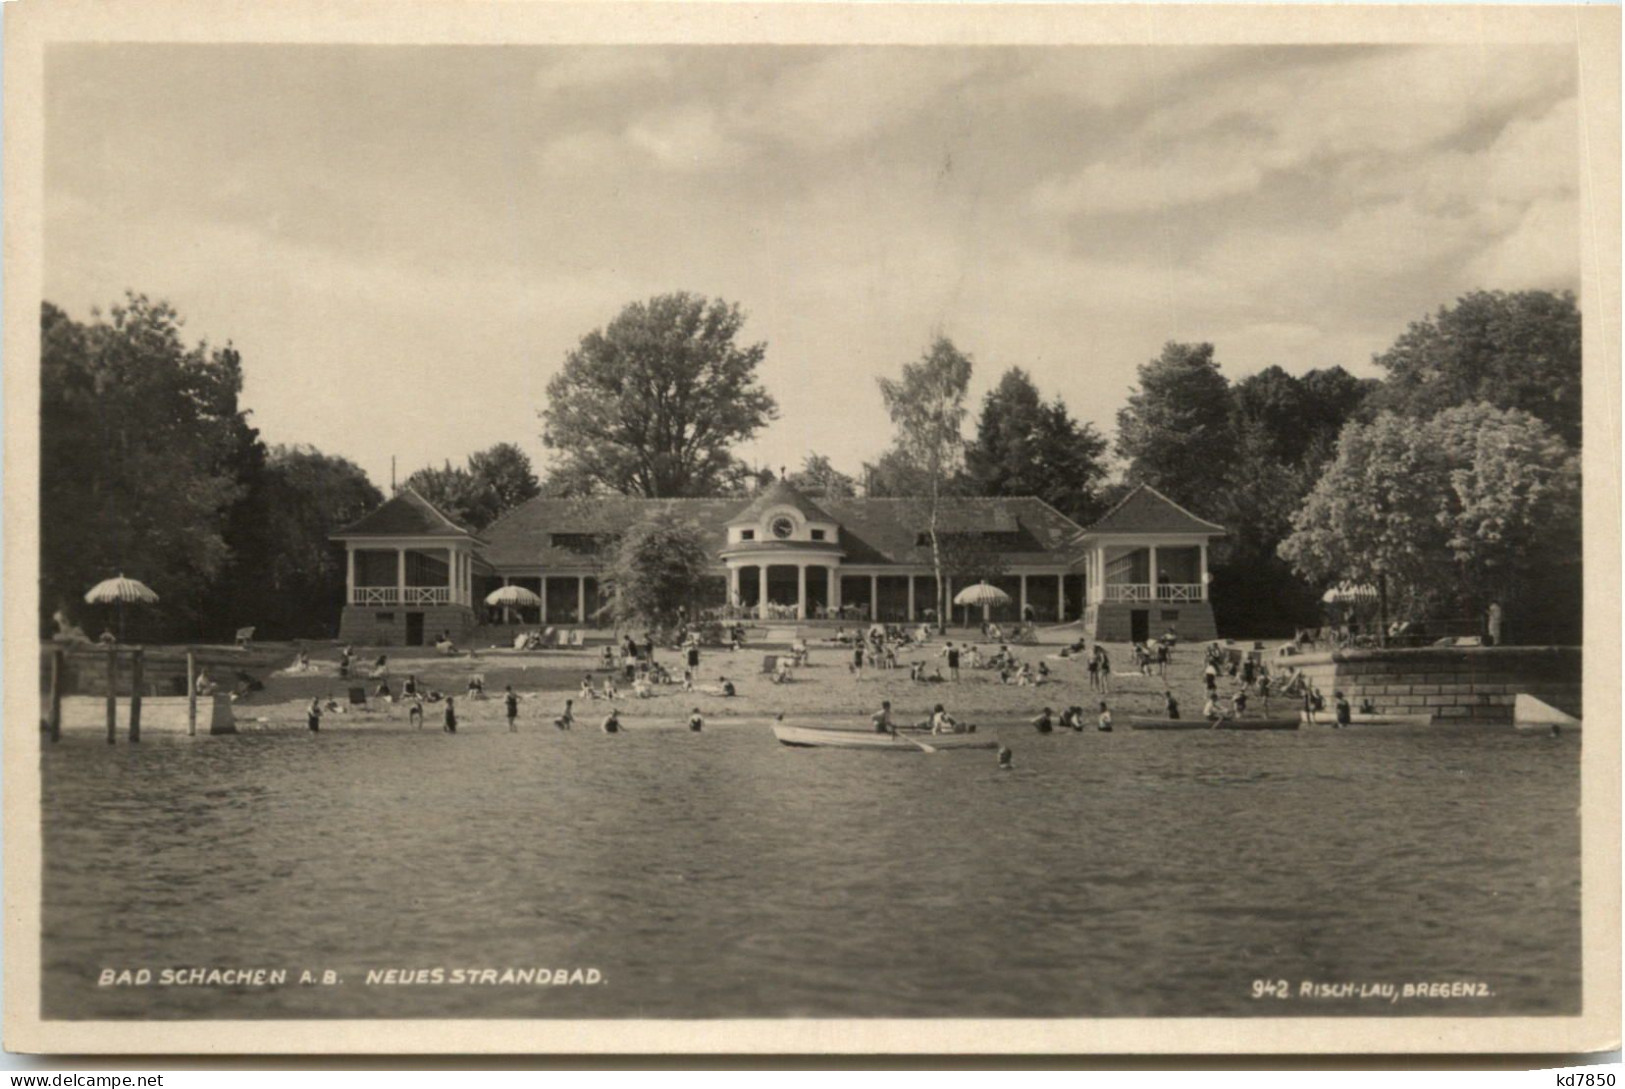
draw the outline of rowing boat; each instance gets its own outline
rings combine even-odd
[[[1352,713],[1350,726],[1376,725],[1429,726],[1433,721],[1433,716],[1429,714],[1367,713]],[[1334,711],[1321,711],[1316,713],[1315,724],[1321,726],[1332,726],[1336,724]],[[1305,725],[1309,725],[1307,713],[1302,713],[1299,718]]]
[[[853,728],[798,726],[776,721],[773,725],[774,736],[784,745],[795,747],[817,747],[912,752],[949,749],[995,749],[999,744],[994,738],[972,734],[932,734],[927,731],[903,730],[896,734]]]
[[[1259,731],[1296,730],[1300,727],[1297,718],[1227,719],[1214,723],[1204,718],[1190,719],[1178,719],[1130,717],[1131,729],[1138,730],[1191,731],[1216,729],[1225,730]]]

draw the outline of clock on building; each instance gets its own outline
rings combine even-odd
[[[788,516],[780,516],[773,519],[769,526],[774,537],[780,539],[788,539],[794,532],[794,523]]]

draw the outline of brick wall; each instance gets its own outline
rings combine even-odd
[[[449,631],[454,642],[464,642],[475,627],[475,617],[471,608],[461,605],[443,605],[407,608],[346,606],[342,611],[339,638],[343,642],[360,645],[393,646],[406,646],[407,612],[421,612],[424,618],[423,627],[425,645],[431,645],[442,632]]]
[[[1153,639],[1159,637],[1171,627],[1182,642],[1187,643],[1212,641],[1217,638],[1216,626],[1211,606],[1208,602],[1150,603],[1140,604],[1112,602],[1090,605],[1084,615],[1084,631],[1093,639],[1106,642],[1130,642],[1132,638],[1131,614],[1136,608],[1148,611],[1148,636]]]
[[[1476,648],[1352,649],[1284,657],[1273,663],[1278,674],[1284,668],[1299,668],[1327,699],[1329,705],[1334,691],[1343,690],[1356,709],[1369,697],[1381,713],[1431,714],[1437,723],[1511,724],[1514,695],[1524,692],[1575,716],[1581,714],[1581,650],[1577,647],[1496,647]]]

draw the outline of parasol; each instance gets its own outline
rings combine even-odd
[[[980,606],[983,610],[983,621],[987,620],[989,606],[1010,603],[1010,596],[998,588],[991,585],[984,580],[959,592],[954,598],[954,604],[965,606]]]
[[[1322,602],[1326,604],[1349,604],[1363,602],[1372,602],[1378,599],[1378,591],[1375,587],[1365,584],[1341,583],[1322,594]]]
[[[120,642],[124,640],[124,607],[125,603],[140,604],[158,603],[158,595],[140,581],[127,578],[121,573],[117,577],[100,582],[85,594],[85,601],[90,604],[116,604],[118,608]]]

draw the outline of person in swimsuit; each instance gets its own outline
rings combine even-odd
[[[1054,726],[1052,712],[1049,707],[1045,707],[1039,716],[1032,720],[1035,729],[1042,734],[1052,733]]]
[[[880,710],[874,713],[871,718],[876,733],[895,733],[895,728],[892,722],[892,713],[890,700],[883,702]]]
[[[1100,701],[1100,713],[1097,722],[1097,730],[1101,732],[1112,732],[1112,716],[1106,701]]]
[[[555,719],[554,724],[558,729],[567,731],[573,728],[573,699],[567,699],[562,715]]]
[[[448,696],[446,699],[446,705],[444,711],[443,728],[444,732],[451,733],[455,733],[457,729],[457,720],[454,707],[454,699]]]
[[[518,697],[510,685],[506,686],[504,699],[506,716],[510,732],[517,732],[518,702]]]
[[[311,733],[319,732],[322,710],[318,699],[313,697],[307,709],[307,727]]]
[[[1165,692],[1165,713],[1167,718],[1171,720],[1180,720],[1180,707],[1178,702],[1170,690]]]
[[[601,728],[604,733],[609,734],[617,733],[621,731],[621,726],[618,716],[618,710],[612,709],[609,714],[605,717],[601,724]]]
[[[702,732],[704,723],[699,708],[696,707],[692,709],[688,724],[691,732]]]

